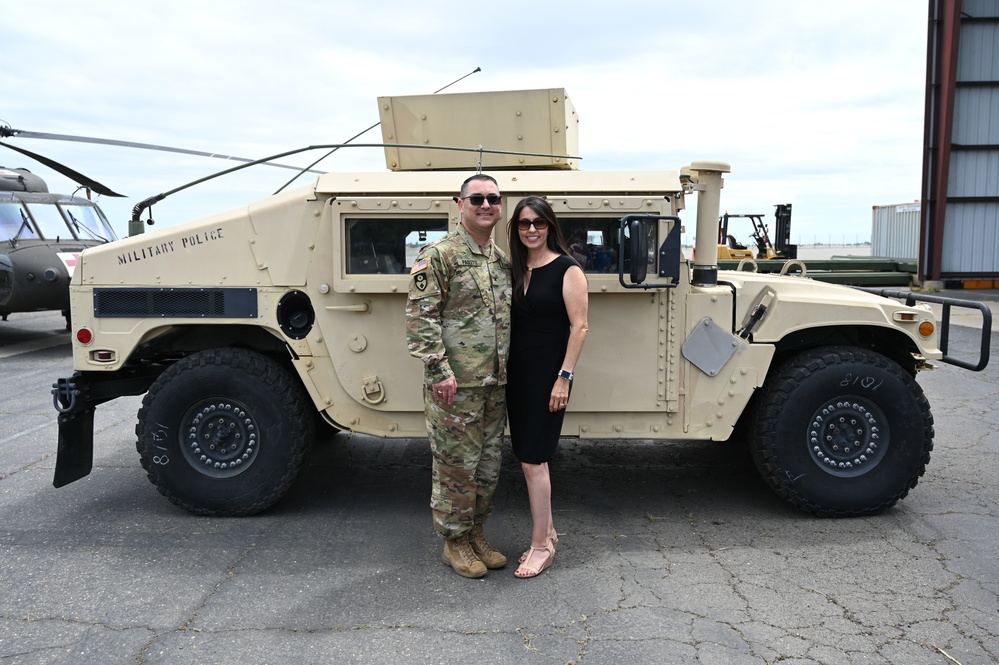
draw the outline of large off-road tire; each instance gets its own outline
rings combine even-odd
[[[329,422],[323,415],[322,411],[314,411],[313,421],[316,440],[324,440],[332,438],[342,430]]]
[[[193,354],[175,363],[156,380],[143,399],[136,428],[138,453],[150,480],[168,500],[198,515],[239,516],[255,514],[271,506],[285,493],[300,470],[304,453],[313,436],[312,405],[296,380],[281,365],[257,353],[243,349],[214,349]]]
[[[933,446],[933,420],[927,399],[913,377],[890,359],[874,352],[851,347],[825,347],[801,353],[780,366],[762,388],[752,421],[751,448],[756,466],[765,480],[781,497],[802,510],[820,516],[846,517],[877,514],[891,507],[914,487],[924,472]]]

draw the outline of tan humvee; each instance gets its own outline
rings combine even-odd
[[[388,172],[322,174],[313,184],[219,214],[86,250],[77,265],[72,284],[74,374],[53,389],[61,426],[55,486],[67,484],[92,471],[94,408],[105,400],[146,393],[138,414],[137,447],[150,479],[171,501],[198,514],[241,515],[262,511],[282,496],[298,472],[318,419],[338,429],[387,437],[424,437],[421,364],[406,353],[404,316],[411,264],[420,247],[453,229],[460,219],[454,197],[461,181],[480,167],[498,179],[507,215],[526,194],[547,195],[589,279],[590,328],[563,434],[567,437],[618,439],[748,440],[761,475],[784,499],[818,515],[863,515],[889,508],[915,486],[929,459],[933,436],[931,408],[913,377],[933,360],[952,361],[940,347],[940,323],[924,302],[897,300],[799,277],[718,271],[715,261],[720,195],[728,164],[702,160],[676,172],[589,172],[578,169],[576,114],[563,89],[379,99]],[[698,197],[696,263],[680,251],[680,216],[688,195]],[[494,236],[505,247],[505,223]]]

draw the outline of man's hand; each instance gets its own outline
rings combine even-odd
[[[455,394],[457,387],[456,377],[452,376],[442,381],[431,386],[433,393],[434,399],[439,402],[445,403],[449,405],[453,404]]]

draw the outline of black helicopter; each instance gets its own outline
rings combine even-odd
[[[5,322],[11,313],[51,310],[60,310],[66,318],[67,330],[70,326],[69,301],[69,284],[78,258],[85,248],[115,241],[117,237],[110,223],[97,204],[89,198],[91,193],[115,197],[123,197],[104,185],[56,161],[8,143],[0,142],[0,146],[20,153],[71,179],[87,192],[87,197],[50,193],[44,180],[27,169],[0,167],[0,316]],[[85,137],[22,131],[0,122],[0,138],[16,137],[77,141],[174,152],[233,160],[253,164],[251,159],[163,146]],[[307,173],[311,170],[266,161],[270,165]]]
[[[69,283],[78,257],[85,248],[116,240],[117,236],[104,214],[94,202],[79,196],[49,193],[46,183],[38,176],[25,169],[0,167],[0,316],[5,322],[11,313],[58,309],[65,315],[69,329]]]

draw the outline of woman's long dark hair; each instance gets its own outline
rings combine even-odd
[[[536,213],[538,217],[548,222],[548,231],[546,241],[548,248],[560,255],[570,255],[555,213],[547,200],[542,197],[532,195],[523,199],[517,204],[509,221],[508,230],[513,288],[514,298],[522,297],[524,284],[527,273],[527,249],[520,239],[518,221],[523,208],[529,208]]]

